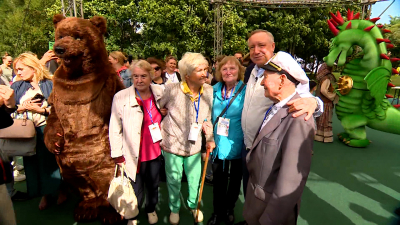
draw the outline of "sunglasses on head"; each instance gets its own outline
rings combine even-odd
[[[157,66],[159,67],[155,67],[154,70],[157,71],[161,69],[161,67]]]

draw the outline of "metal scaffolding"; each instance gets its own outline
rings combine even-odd
[[[340,6],[346,4],[346,5],[353,4],[362,6],[362,18],[370,17],[372,5],[380,1],[386,1],[384,0],[210,0],[210,2],[214,8],[214,58],[218,56],[223,54],[223,5],[231,4],[235,4],[247,7],[280,8],[278,9],[289,8],[308,8],[312,7],[314,8],[319,7]]]
[[[222,55],[223,43],[223,6],[222,2],[220,2],[214,4],[214,58],[218,56],[218,55]]]
[[[84,18],[83,4],[83,0],[61,0],[61,6],[62,14],[67,17],[67,16],[72,17],[79,17]]]

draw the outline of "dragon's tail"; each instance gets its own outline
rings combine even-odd
[[[385,115],[383,120],[377,118],[373,119],[368,122],[367,126],[373,129],[379,130],[385,132],[396,134],[400,134],[400,111],[395,108],[385,99],[382,103],[381,106],[385,105],[387,106],[383,108]]]

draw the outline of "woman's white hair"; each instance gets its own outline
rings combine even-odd
[[[181,77],[182,80],[185,81],[185,75],[190,76],[195,69],[201,65],[207,65],[208,67],[208,62],[205,58],[201,53],[196,53],[189,52],[185,53],[180,61],[179,60],[178,66]]]

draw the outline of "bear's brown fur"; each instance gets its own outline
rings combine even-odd
[[[45,143],[49,151],[56,154],[57,161],[64,179],[71,187],[79,192],[81,201],[75,210],[74,216],[76,221],[88,221],[99,218],[106,223],[120,222],[121,218],[111,207],[107,201],[108,188],[115,168],[115,164],[110,156],[110,148],[108,132],[113,95],[124,87],[116,73],[109,62],[103,39],[106,29],[106,19],[96,16],[88,20],[77,18],[65,18],[61,15],[55,15],[53,21],[56,28],[54,50],[57,56],[62,59],[61,65],[55,73],[53,80],[54,86],[49,101],[52,106],[45,131]]]

